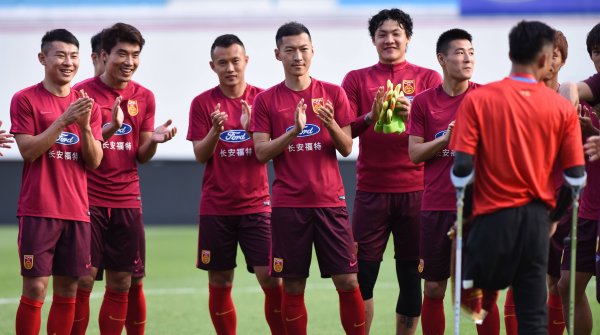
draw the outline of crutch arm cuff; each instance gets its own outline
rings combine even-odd
[[[564,174],[564,178],[567,184],[572,187],[576,187],[583,188],[586,184],[587,177],[587,173],[585,171],[582,177],[571,177],[566,174]]]
[[[469,175],[462,177],[456,176],[454,173],[454,169],[450,169],[450,175],[452,183],[453,184],[455,188],[464,188],[468,185],[472,183],[474,178],[474,168]]]

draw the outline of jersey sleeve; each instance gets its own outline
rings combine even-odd
[[[102,134],[102,111],[101,107],[97,104],[94,104],[90,117],[90,125],[94,138],[99,141],[104,142],[104,140]]]
[[[442,77],[437,71],[431,70],[430,75],[428,79],[428,84],[427,88],[437,87],[443,83],[443,81]]]
[[[572,167],[584,165],[583,147],[581,139],[582,137],[578,116],[573,106],[567,105],[566,119],[563,123],[563,138],[560,142],[559,159],[562,169],[565,170]]]
[[[36,135],[35,128],[33,113],[33,108],[29,100],[25,96],[20,94],[16,94],[13,98],[11,102],[10,112],[11,122],[11,127],[10,132],[14,134],[23,134]]]
[[[146,112],[144,116],[144,119],[141,126],[141,132],[154,132],[155,114],[156,106],[155,102],[155,98],[153,93],[147,90],[146,105]]]
[[[590,88],[592,92],[595,102],[596,102],[600,101],[600,73],[596,73],[596,74],[590,77],[584,81]]]
[[[358,100],[360,95],[359,92],[360,88],[357,82],[355,77],[354,72],[349,72],[344,78],[341,85],[345,92],[349,103],[349,107],[351,112],[351,116],[355,118],[362,114],[358,109],[360,104]]]
[[[425,136],[425,114],[424,107],[422,102],[423,98],[422,94],[415,96],[412,104],[407,129],[407,134],[424,138]]]
[[[188,141],[202,140],[209,132],[212,125],[210,117],[206,117],[207,113],[202,109],[202,105],[198,97],[192,101],[190,108],[189,117],[189,125],[187,137]]]
[[[268,105],[266,102],[266,91],[258,94],[255,98],[253,104],[253,110],[250,125],[250,132],[256,132],[272,134],[271,124],[269,116],[269,112]]]
[[[350,107],[348,98],[345,91],[340,87],[336,87],[338,88],[336,93],[334,105],[334,118],[338,124],[341,128],[345,127],[351,124],[353,114]]]
[[[450,149],[471,155],[475,155],[480,138],[481,125],[479,123],[477,112],[477,107],[472,99],[473,95],[467,95],[459,107],[453,131],[453,135],[451,138]]]

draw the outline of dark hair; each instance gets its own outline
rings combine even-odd
[[[100,54],[102,49],[101,47],[102,37],[104,30],[103,30],[92,36],[91,40],[91,44],[92,52],[96,54]]]
[[[120,42],[124,42],[139,45],[141,50],[146,42],[138,29],[128,24],[122,23],[117,23],[112,26],[103,30],[102,33],[102,49],[109,54],[115,45]]]
[[[547,45],[553,45],[554,43],[555,30],[544,23],[537,21],[525,21],[523,20],[511,29],[509,36],[509,53],[512,62],[519,64],[531,64],[536,58],[539,52]]]
[[[413,33],[413,23],[411,18],[408,14],[401,10],[396,8],[391,9],[386,9],[382,10],[373,16],[369,20],[369,29],[370,37],[374,38],[376,30],[382,25],[384,21],[389,20],[393,20],[397,22],[400,27],[404,29],[406,35],[409,39]]]
[[[555,34],[554,41],[554,47],[559,49],[561,53],[562,57],[562,63],[565,63],[568,55],[568,44],[567,40],[565,36],[561,31],[557,30]]]
[[[451,29],[441,34],[438,39],[436,45],[436,54],[438,53],[447,54],[449,48],[450,42],[457,40],[467,40],[472,43],[472,36],[466,31],[461,29],[455,28],[456,29]]]
[[[76,37],[72,33],[65,29],[55,29],[46,32],[41,41],[41,50],[44,54],[46,53],[50,43],[56,41],[74,45],[79,49],[79,43]]]
[[[283,37],[301,35],[299,34],[306,33],[310,41],[311,36],[309,31],[307,27],[302,24],[298,22],[293,21],[284,24],[278,28],[275,39],[277,47],[281,45]]]
[[[210,50],[212,55],[216,47],[220,47],[227,48],[234,44],[240,45],[242,48],[246,48],[245,47],[243,43],[236,35],[232,34],[225,34],[217,37],[214,41],[212,45]]]
[[[599,48],[600,46],[600,23],[599,23],[593,27],[588,34],[586,40],[586,44],[588,53],[591,58],[592,54],[592,50],[595,48]]]

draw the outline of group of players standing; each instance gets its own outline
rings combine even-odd
[[[545,280],[550,228],[548,209],[554,207],[555,183],[550,180],[555,161],[571,177],[582,176],[584,163],[580,124],[591,134],[598,134],[598,119],[587,107],[579,118],[574,107],[580,100],[600,100],[599,74],[582,83],[564,85],[563,90],[573,103],[559,96],[557,74],[567,56],[565,37],[541,22],[519,22],[509,36],[512,73],[501,82],[483,86],[470,82],[475,62],[471,34],[458,28],[446,31],[437,39],[436,54],[444,75],[405,61],[413,27],[411,17],[400,9],[383,10],[369,19],[369,32],[380,59],[374,66],[349,72],[339,86],[318,80],[309,74],[313,50],[309,29],[297,22],[286,23],[277,30],[275,56],[283,65],[285,81],[265,90],[247,84],[244,76],[249,57],[240,38],[230,34],[217,37],[212,45],[210,66],[220,80],[217,86],[197,96],[191,103],[188,136],[197,161],[205,165],[200,206],[197,267],[209,271],[209,312],[217,334],[236,334],[236,313],[231,294],[238,242],[265,295],[265,317],[272,334],[306,334],[308,318],[303,296],[314,244],[322,277],[331,277],[338,292],[341,322],[346,334],[368,334],[374,314],[373,291],[389,235],[393,234],[396,270],[400,291],[396,307],[396,334],[414,334],[420,317],[424,334],[444,334],[443,300],[451,270],[451,242],[446,235],[456,220],[456,195],[449,175],[456,157],[455,176],[469,176],[475,168],[473,221],[465,248],[465,275],[485,294],[473,298],[486,308],[487,315],[477,330],[479,334],[499,334],[500,324],[495,291],[512,285],[515,299],[509,298],[504,315],[509,333],[533,334],[563,333],[562,310],[555,285],[547,298]],[[176,136],[170,120],[154,130],[154,94],[130,79],[137,68],[144,40],[138,29],[119,22],[92,39],[96,76],[70,87],[79,64],[77,38],[62,28],[45,34],[39,58],[46,71],[43,82],[15,94],[11,106],[11,128],[25,162],[19,208],[19,245],[23,290],[16,321],[16,334],[38,334],[49,275],[53,277],[54,296],[48,322],[49,334],[84,334],[89,320],[89,297],[94,281],[106,271],[106,290],[99,317],[101,334],[143,334],[146,308],[141,282],[144,275],[145,247],[137,164],[150,161],[158,145]],[[594,271],[594,248],[597,241],[600,200],[592,191],[583,193],[590,209],[582,212],[582,265],[578,263],[578,333],[591,333],[591,317],[584,290]],[[409,127],[403,134],[380,134],[372,131],[383,106],[383,85],[389,79],[403,89],[396,106]],[[335,151],[349,156],[355,136],[361,138],[357,163],[357,190],[351,226]],[[600,73],[600,24],[588,35],[588,50]],[[594,162],[586,165],[590,189],[598,188]],[[265,162],[273,161],[275,176],[270,197]],[[600,145],[593,137],[587,148],[593,156]],[[558,287],[569,287],[563,271]],[[41,189],[54,191],[55,198],[44,196]],[[547,322],[546,300],[552,317]],[[421,278],[426,281],[422,298]]]

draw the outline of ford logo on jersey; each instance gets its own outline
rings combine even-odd
[[[123,123],[120,129],[119,129],[113,134],[119,136],[120,136],[128,134],[132,131],[132,126],[128,124],[124,123]],[[109,125],[111,123],[107,123],[103,125],[103,128]]]
[[[315,135],[320,132],[320,127],[316,125],[312,124],[306,124],[302,131],[298,135],[297,137],[306,137]],[[286,129],[286,132],[292,130],[295,126],[291,126]]]
[[[435,134],[435,138],[438,138],[444,136],[446,134],[447,130],[442,130]]]
[[[250,136],[243,130],[226,130],[221,133],[219,137],[223,141],[231,143],[238,143],[246,141],[250,139]]]
[[[76,134],[68,132],[63,131],[59,136],[55,142],[55,143],[65,145],[73,145],[79,142],[79,138]]]

